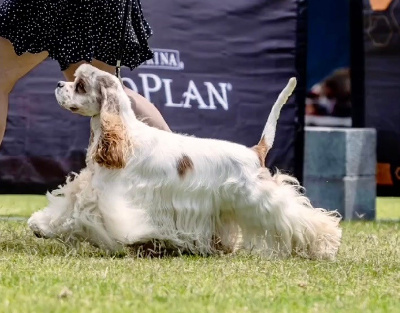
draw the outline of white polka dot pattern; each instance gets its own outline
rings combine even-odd
[[[90,62],[93,58],[111,65],[116,65],[118,55],[120,47],[120,38],[125,11],[125,1],[121,0],[5,0],[0,7],[0,36],[6,38],[12,42],[15,51],[19,56],[25,52],[38,53],[42,51],[48,51],[50,57],[59,62],[61,70],[65,70],[69,65],[83,60]],[[132,0],[131,11],[127,21],[128,25],[125,36],[122,61],[122,65],[133,69],[153,56],[147,41],[152,34],[151,29],[143,16],[140,0]]]

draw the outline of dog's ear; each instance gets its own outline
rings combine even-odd
[[[117,84],[113,79],[107,76],[101,76],[97,79],[99,91],[100,115],[101,135],[93,156],[94,161],[100,165],[112,169],[119,169],[124,168],[126,164],[127,146],[127,138],[126,129],[120,114],[120,100],[119,100]]]

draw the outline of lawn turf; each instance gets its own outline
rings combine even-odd
[[[86,244],[75,248],[56,241],[35,238],[23,221],[1,220],[0,225],[0,312],[301,312],[398,312],[400,307],[400,222],[343,222],[343,241],[338,258],[335,262],[318,262],[295,258],[273,261],[243,254],[204,258],[198,257],[168,257],[161,259],[140,259],[126,249],[116,256],[111,256]],[[32,210],[40,209],[45,203],[44,199],[39,197],[0,196],[0,214],[13,217],[17,211],[20,216],[28,216]]]

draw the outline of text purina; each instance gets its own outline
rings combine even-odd
[[[184,63],[180,59],[180,53],[178,50],[166,49],[161,49],[157,48],[152,50],[154,55],[153,58],[147,61],[140,66],[140,68],[153,68],[171,70],[184,70]]]

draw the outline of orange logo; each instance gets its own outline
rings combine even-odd
[[[390,186],[393,185],[393,181],[391,175],[391,167],[389,163],[378,163],[377,166],[377,181],[378,185],[386,185]]]
[[[385,11],[393,1],[394,0],[369,0],[371,6],[374,11]]]

